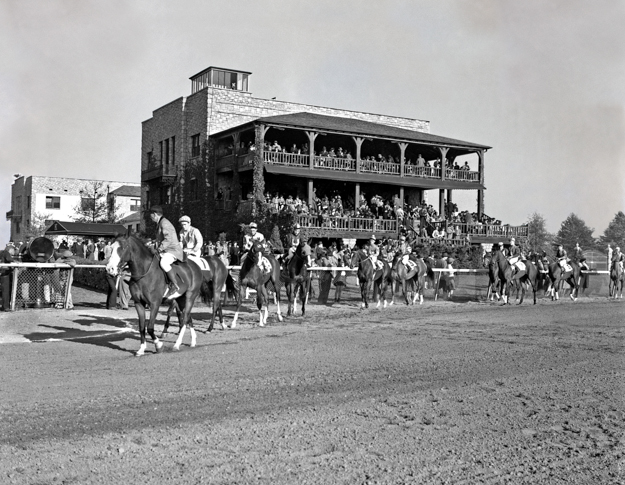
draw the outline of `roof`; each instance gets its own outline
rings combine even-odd
[[[136,222],[140,222],[142,218],[141,212],[134,212],[117,221],[120,224],[126,224]]]
[[[401,128],[360,120],[302,112],[292,114],[280,115],[259,118],[254,122],[277,126],[311,129],[326,132],[346,133],[354,135],[374,136],[380,138],[387,138],[395,140],[403,140],[416,143],[447,146],[462,149],[488,149],[492,147],[479,144]]]
[[[96,223],[85,223],[62,221],[54,221],[52,225],[46,230],[45,235],[71,235],[94,236],[115,236],[126,233],[126,227],[120,224]]]
[[[231,72],[246,74],[248,74],[249,75],[253,73],[247,71],[235,70],[237,69],[224,68],[213,66],[209,66],[209,67],[205,69],[190,77],[189,79],[193,80],[195,78],[211,70],[217,70]]]
[[[137,185],[138,186],[124,185],[110,192],[110,194],[117,196],[140,197],[141,195],[141,186]]]

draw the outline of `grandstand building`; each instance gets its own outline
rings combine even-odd
[[[480,219],[484,211],[484,186],[485,154],[489,146],[431,134],[428,121],[256,98],[249,91],[250,72],[210,67],[191,77],[191,95],[177,99],[155,110],[150,118],[142,123],[142,198],[145,206],[162,204],[168,217],[175,221],[186,213],[209,240],[222,231],[235,238],[241,223],[248,223],[256,214],[258,200],[277,194],[311,203],[317,198],[341,196],[343,206],[353,210],[344,216],[299,214],[295,216],[309,237],[361,239],[373,233],[380,237],[397,235],[401,225],[418,231],[418,222],[359,215],[356,210],[361,202],[377,196],[400,204],[419,205],[433,189],[439,193],[433,204],[441,215],[450,210],[455,190],[473,190],[476,194],[475,211]],[[459,230],[463,237],[471,233],[473,242],[494,242],[510,236],[525,236],[527,228],[519,227],[460,224]],[[455,162],[458,157],[472,160],[460,169]]]

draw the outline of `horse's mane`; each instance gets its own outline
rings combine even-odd
[[[129,236],[121,237],[121,239],[126,239],[129,243],[133,243],[133,245],[137,247],[140,252],[140,255],[150,259],[154,256],[146,244],[145,240],[134,235],[127,235]]]

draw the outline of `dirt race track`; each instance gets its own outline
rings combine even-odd
[[[175,335],[166,338],[166,352],[156,356],[151,342],[145,357],[132,356],[139,345],[134,311],[103,310],[103,296],[76,290],[74,311],[32,310],[0,315],[0,484],[176,483],[183,484],[260,483],[275,484],[454,483],[601,484],[625,483],[624,331],[625,302],[587,296],[574,303],[568,300],[504,307],[494,303],[427,301],[421,308],[398,305],[385,310],[358,311],[356,300],[333,306],[311,305],[306,318],[296,317],[262,328],[252,327],[256,313],[244,313],[241,328],[198,335],[198,348],[189,348],[188,332],[180,353],[171,350]],[[199,307],[194,316],[207,319],[207,308]]]

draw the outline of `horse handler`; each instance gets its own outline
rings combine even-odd
[[[165,272],[170,284],[165,296],[169,301],[180,297],[182,293],[176,281],[176,276],[172,269],[172,265],[176,260],[183,261],[184,257],[182,249],[175,229],[172,223],[167,219],[163,217],[163,210],[161,206],[155,205],[150,208],[150,219],[157,224],[156,245],[156,249],[160,256],[160,266]]]

